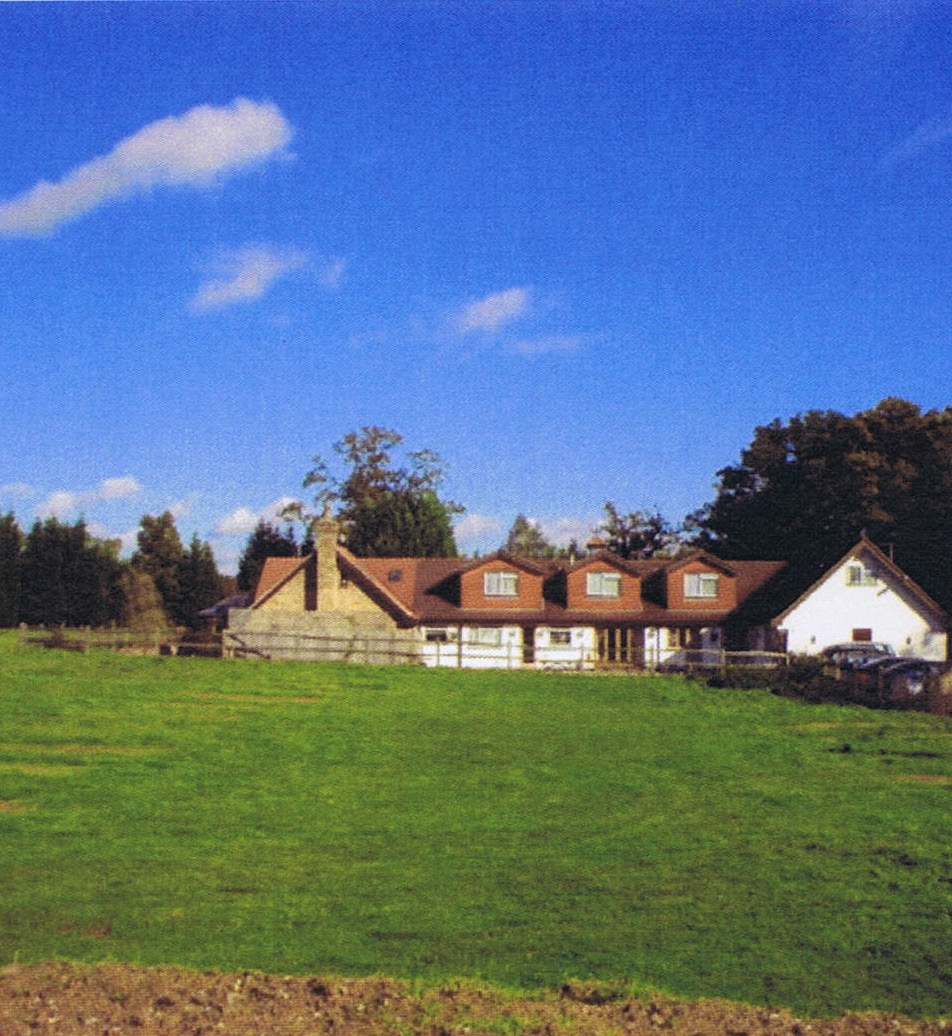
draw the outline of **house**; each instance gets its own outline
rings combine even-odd
[[[867,538],[863,538],[816,581],[773,618],[770,625],[779,637],[779,646],[792,653],[815,654],[834,644],[853,642],[872,642],[889,644],[897,655],[944,661],[948,658],[948,615],[928,594],[903,572],[895,562]]]
[[[338,524],[328,515],[316,523],[316,552],[304,558],[267,558],[251,606],[232,610],[225,637],[227,650],[283,657],[392,661],[414,660],[430,666],[488,667],[590,667],[598,663],[652,666],[696,652],[720,653],[725,645],[724,628],[741,604],[785,567],[782,562],[726,562],[700,550],[676,558],[629,561],[603,550],[575,562],[519,558],[502,551],[482,559],[358,558],[339,543]]]

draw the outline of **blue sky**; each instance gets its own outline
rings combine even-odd
[[[449,466],[446,494],[468,508],[457,533],[463,551],[498,547],[517,512],[539,520],[553,538],[584,537],[609,499],[623,510],[658,508],[673,523],[712,498],[716,470],[736,461],[758,425],[814,408],[856,413],[893,394],[936,409],[952,401],[952,6],[911,0],[784,2],[545,2],[223,3],[0,4],[0,272],[0,356],[3,366],[0,510],[12,509],[25,527],[50,512],[131,542],[140,516],[172,508],[184,540],[197,531],[231,572],[255,519],[298,495],[311,458],[349,431],[370,423],[400,430],[411,449],[433,448]]]

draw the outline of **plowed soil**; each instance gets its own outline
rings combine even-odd
[[[457,984],[421,992],[382,978],[351,980],[242,974],[198,973],[168,968],[150,969],[117,964],[94,966],[53,963],[30,966],[12,965],[0,972],[0,1035],[5,1036],[158,1036],[317,1036],[321,1034],[364,1036],[468,1036],[481,1033],[507,1036],[526,1034],[597,1036],[628,1034],[657,1036],[665,1032],[695,1036],[874,1036],[907,1036],[952,1033],[952,1020],[916,1021],[890,1014],[847,1014],[835,1019],[800,1019],[783,1010],[740,1006],[724,1002],[618,998],[606,991],[573,985],[540,999],[515,998],[499,992]]]

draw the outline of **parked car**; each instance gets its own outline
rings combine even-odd
[[[863,642],[853,642],[849,643],[833,645],[824,649],[820,654],[827,663],[844,670],[854,670],[870,664],[881,659],[896,659],[895,653],[891,646],[885,643]]]
[[[880,699],[884,702],[899,703],[920,698],[926,690],[930,679],[945,671],[946,665],[941,662],[912,658],[898,660],[880,669],[877,675]]]

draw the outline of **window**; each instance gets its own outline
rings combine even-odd
[[[620,586],[621,578],[619,573],[599,572],[589,572],[586,576],[586,595],[592,597],[620,598]]]
[[[486,596],[493,596],[516,597],[518,590],[518,576],[516,572],[502,571],[484,573],[484,592]]]
[[[479,645],[497,647],[501,645],[502,641],[502,629],[492,627],[484,628],[477,628],[473,630],[473,642]]]
[[[698,573],[685,573],[684,578],[684,597],[689,598],[717,599],[719,589],[719,576],[712,573],[700,572]]]
[[[846,580],[848,586],[874,586],[878,583],[875,574],[870,570],[864,566],[859,564],[852,564],[847,567]]]
[[[572,639],[571,630],[551,630],[549,636],[549,641],[551,646],[566,645],[571,645]]]
[[[426,628],[424,632],[424,638],[427,642],[434,643],[442,643],[455,642],[457,638],[457,630],[454,628]]]
[[[393,569],[388,572],[388,581],[394,583],[402,581],[402,570],[398,569]]]

